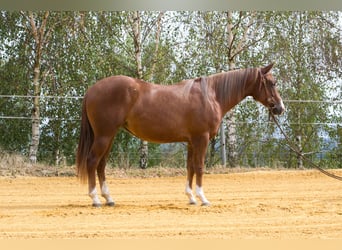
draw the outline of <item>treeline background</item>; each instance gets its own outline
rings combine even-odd
[[[87,88],[103,77],[122,74],[161,84],[171,84],[183,80],[238,68],[259,67],[275,62],[273,73],[278,80],[277,84],[287,110],[280,120],[286,132],[304,154],[324,167],[341,168],[342,148],[342,13],[337,11],[293,12],[258,12],[218,11],[202,12],[172,11],[166,12],[144,11],[92,12],[69,11],[65,12],[42,11],[38,12],[20,11],[11,12],[1,11],[0,17],[0,151],[21,154],[32,162],[39,162],[58,165],[74,165],[80,126],[82,98]],[[258,167],[309,167],[287,147],[285,139],[270,121],[266,109],[248,98],[227,114],[222,125],[223,133],[219,133],[209,145],[206,162],[207,167],[222,164],[229,166]],[[142,142],[121,130],[115,140],[109,160],[109,165],[123,167],[145,167],[140,165]],[[148,143],[148,166],[184,167],[187,147],[183,143],[160,145]]]

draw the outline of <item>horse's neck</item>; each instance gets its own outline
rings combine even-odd
[[[222,115],[223,116],[231,109],[244,99],[245,97],[249,95],[250,86],[247,86],[254,83],[249,80],[251,79],[250,72],[245,70],[240,70],[240,72],[228,72],[215,75],[213,78],[214,91],[216,92],[216,99],[220,106],[221,107]]]

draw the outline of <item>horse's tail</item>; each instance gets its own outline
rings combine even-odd
[[[88,175],[87,166],[87,158],[94,140],[94,135],[93,130],[89,122],[89,121],[86,110],[86,94],[85,96],[82,105],[82,111],[81,126],[79,142],[77,152],[76,158],[77,174],[78,178],[80,179],[82,183],[86,183]]]

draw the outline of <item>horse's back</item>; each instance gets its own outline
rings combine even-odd
[[[104,78],[98,81],[88,89],[87,94],[87,95],[92,94],[93,91],[95,95],[100,93],[103,94],[108,93],[108,94],[113,92],[114,91],[120,91],[120,89],[126,89],[136,85],[136,79],[126,76],[122,75],[118,75],[116,76],[112,76]]]
[[[125,76],[112,76],[99,81],[88,90],[87,95],[87,106],[88,114],[93,117],[93,124],[98,123],[106,123],[108,128],[116,126],[120,126],[124,127],[136,136],[148,141],[157,142],[163,142],[186,141],[195,134],[202,134],[209,130],[216,133],[218,121],[220,116],[216,109],[210,108],[206,101],[206,96],[202,94],[202,89],[197,81],[190,80],[186,80],[177,84],[169,85],[164,85],[149,83],[133,78]]]

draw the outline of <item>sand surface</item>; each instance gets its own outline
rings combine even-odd
[[[184,239],[221,239],[301,239],[324,238],[342,239],[342,182],[329,178],[314,170],[304,171],[259,171],[239,173],[204,175],[204,189],[208,200],[213,204],[209,207],[187,205],[187,197],[184,195],[185,177],[137,178],[121,178],[109,177],[107,181],[116,205],[112,207],[92,208],[90,199],[87,195],[87,187],[83,185],[74,177],[0,177],[0,239],[13,238],[52,238],[56,239],[73,238],[110,238],[133,239],[170,238]],[[334,171],[341,176],[342,171]]]

